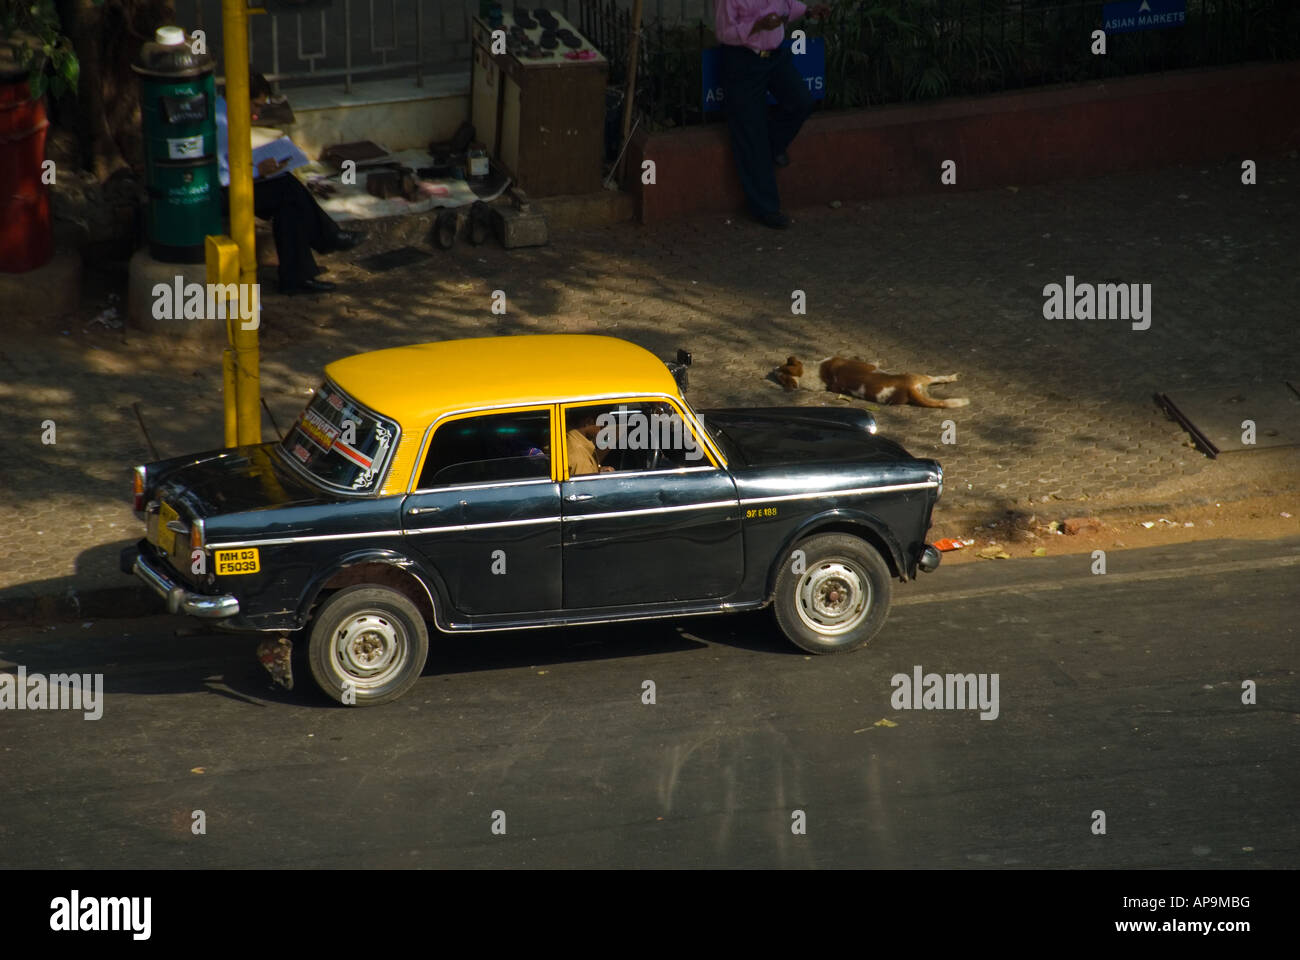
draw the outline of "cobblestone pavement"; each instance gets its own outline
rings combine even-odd
[[[944,463],[948,480],[941,517],[1018,510],[1063,515],[1107,507],[1246,495],[1257,488],[1255,452],[1210,462],[1152,404],[1153,391],[1188,392],[1289,379],[1300,382],[1300,217],[1300,162],[1291,157],[1259,161],[1259,184],[1243,186],[1237,165],[1177,168],[1157,173],[975,193],[958,193],[795,211],[796,225],[786,233],[714,216],[650,228],[628,224],[557,233],[546,248],[508,251],[492,244],[440,252],[422,244],[428,260],[382,273],[368,272],[359,261],[402,242],[379,230],[354,252],[324,258],[345,294],[318,301],[268,296],[264,314],[262,390],[276,423],[288,425],[331,358],[392,345],[464,336],[542,332],[602,332],[628,338],[668,357],[679,345],[694,352],[691,397],[696,406],[848,403],[827,393],[784,393],[768,373],[790,353],[813,360],[835,353],[881,361],[887,370],[960,374],[959,383],[933,389],[937,396],[969,396],[966,409],[881,408],[881,431]],[[221,445],[220,351],[181,347],[138,333],[85,328],[98,303],[53,329],[11,318],[0,335],[0,413],[16,432],[7,444],[0,489],[0,600],[82,592],[127,581],[115,567],[118,550],[141,534],[129,505],[129,466],[152,458],[132,405],[138,408],[162,457]],[[1151,326],[1136,332],[1127,320],[1046,320],[1042,288],[1069,275],[1079,282],[1151,283]],[[490,313],[494,289],[508,297],[505,316]],[[41,423],[55,420],[56,444],[41,443]],[[956,424],[956,444],[941,443],[943,421]],[[806,294],[806,315],[791,313],[795,290]],[[1300,478],[1295,458],[1281,462]]]

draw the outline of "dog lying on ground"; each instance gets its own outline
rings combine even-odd
[[[927,393],[928,385],[955,382],[958,375],[891,374],[881,371],[872,363],[835,356],[824,359],[817,366],[817,373],[826,390],[888,405],[910,404],[933,408],[952,408],[968,406],[969,402],[966,398],[937,399]],[[805,372],[803,364],[794,356],[790,356],[784,365],[776,369],[777,379],[787,391],[798,389]],[[804,389],[816,389],[810,385]]]

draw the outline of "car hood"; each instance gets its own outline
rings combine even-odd
[[[274,450],[276,443],[217,450],[195,456],[182,465],[169,469],[161,479],[155,495],[175,507],[182,507],[194,518],[206,518],[221,515],[331,499],[282,466]]]
[[[893,461],[914,459],[896,442],[874,434],[875,420],[868,412],[855,409],[826,409],[795,407],[746,409],[736,408],[700,411],[706,426],[719,428],[749,466],[762,466],[820,461]]]

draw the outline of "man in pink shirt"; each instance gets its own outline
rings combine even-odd
[[[778,230],[788,227],[791,219],[781,211],[774,168],[790,163],[786,151],[812,109],[813,102],[805,82],[794,65],[791,50],[780,48],[785,38],[785,24],[799,20],[806,14],[815,20],[825,17],[830,9],[822,3],[808,9],[800,0],[714,0],[715,32],[723,46],[721,66],[725,108],[741,184],[752,212],[763,223]],[[767,98],[769,90],[778,103],[769,116]]]

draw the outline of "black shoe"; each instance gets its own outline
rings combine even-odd
[[[304,294],[312,294],[329,293],[336,290],[336,284],[331,282],[312,279],[302,281],[297,287],[281,289],[280,293],[289,296]]]
[[[331,251],[339,251],[351,249],[360,243],[364,237],[360,232],[341,230],[334,236],[331,246]]]
[[[773,161],[776,167],[787,167],[790,163],[790,159],[787,153],[781,152],[774,157]]]
[[[763,224],[774,229],[785,229],[789,227],[792,221],[789,216],[779,210],[764,214],[758,218]]]

